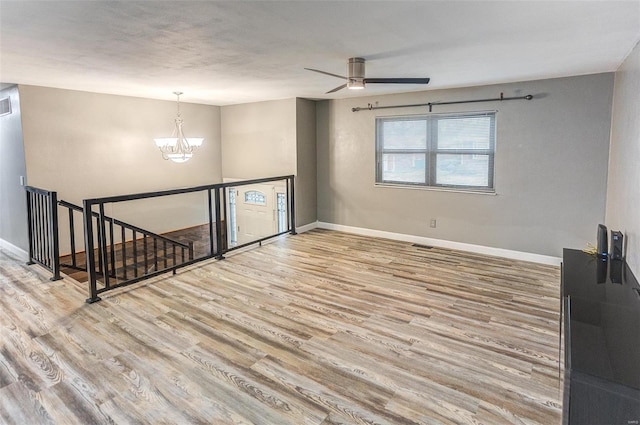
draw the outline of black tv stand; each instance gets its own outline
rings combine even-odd
[[[601,259],[578,250],[565,249],[563,255],[561,295],[563,304],[564,342],[565,352],[565,373],[563,415],[563,424],[580,425],[619,425],[640,424],[640,286],[624,261]]]

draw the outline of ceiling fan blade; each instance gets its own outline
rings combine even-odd
[[[364,84],[373,83],[399,84],[428,84],[431,78],[364,78]]]
[[[331,73],[315,69],[307,68],[303,68],[306,70],[307,70],[323,74],[339,78],[347,80],[348,78],[346,77]]]
[[[326,94],[327,94],[331,93],[336,92],[347,87],[347,84],[343,84],[343,85],[337,87],[325,93]]]

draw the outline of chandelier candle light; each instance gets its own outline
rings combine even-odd
[[[195,150],[202,145],[204,138],[188,138],[184,136],[183,129],[183,121],[180,114],[180,96],[183,92],[173,92],[177,97],[177,115],[175,119],[175,127],[172,136],[167,138],[154,138],[155,143],[162,153],[163,159],[173,161],[179,163],[188,161],[192,157]]]

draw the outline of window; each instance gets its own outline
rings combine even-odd
[[[287,211],[287,200],[286,193],[277,193],[277,206],[278,228],[278,232],[284,232],[288,229]]]
[[[265,195],[261,192],[253,190],[245,192],[244,196],[244,200],[245,204],[266,205],[266,200]]]
[[[495,112],[477,113],[397,117],[382,117],[376,119],[376,182],[401,185],[451,188],[476,191],[493,191],[494,158],[495,150]]]

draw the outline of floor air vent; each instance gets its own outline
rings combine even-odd
[[[425,249],[431,249],[434,247],[425,245],[417,244],[412,244],[413,248],[414,247]]]

